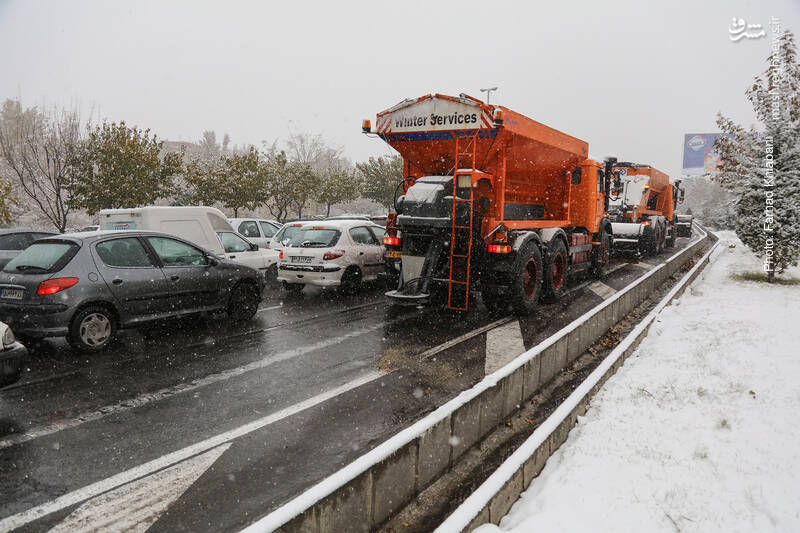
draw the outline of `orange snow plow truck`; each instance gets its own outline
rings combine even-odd
[[[601,163],[587,158],[589,144],[528,118],[505,107],[489,105],[465,94],[455,97],[437,94],[406,100],[378,114],[375,131],[368,120],[362,126],[364,133],[375,133],[403,156],[405,178],[395,199],[395,213],[390,216],[385,239],[387,262],[396,262],[399,272],[397,288],[386,293],[397,303],[418,304],[441,302],[451,309],[466,310],[475,291],[480,291],[486,307],[496,312],[511,306],[519,314],[530,314],[541,296],[550,301],[558,300],[569,274],[587,270],[599,277],[608,260],[612,243],[612,226],[605,214],[615,158]]]
[[[686,236],[682,232],[678,235],[680,227],[675,210],[678,202],[683,202],[684,192],[680,185],[680,180],[670,183],[668,175],[648,165],[618,162],[613,166],[613,172],[617,178],[609,196],[608,215],[612,221],[612,228],[614,235],[613,251],[618,254],[649,255],[656,255],[661,253],[665,247],[672,248],[678,236]]]

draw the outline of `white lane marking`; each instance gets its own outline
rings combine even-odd
[[[351,381],[247,424],[163,456],[105,479],[68,493],[53,500],[0,520],[0,531],[11,531],[50,514],[74,505],[168,467],[200,453],[204,452],[322,403],[341,394],[376,380],[387,374],[377,371],[371,371]]]
[[[477,336],[485,332],[508,323],[514,319],[507,317],[498,320],[457,337],[428,350],[425,351],[418,355],[421,360],[429,358],[438,353],[469,339]]]
[[[605,300],[609,298],[615,294],[617,290],[601,281],[596,281],[588,285],[587,289],[595,294]]]
[[[485,374],[491,374],[521,354],[525,352],[525,348],[519,321],[516,320],[493,329],[487,332],[486,343]]]
[[[279,309],[283,307],[283,305],[275,305],[277,306],[272,306],[259,309],[257,312],[263,312],[272,310]]]
[[[84,503],[51,529],[49,533],[81,533],[111,531],[126,531],[143,533],[158,520],[163,513],[230,447],[232,443],[226,443],[199,455],[100,495]]]
[[[0,440],[0,450],[25,442],[106,417],[146,405],[172,396],[227,380],[255,370],[262,369],[271,365],[340,343],[347,340],[382,328],[385,324],[381,323],[370,327],[359,329],[333,339],[326,339],[317,343],[278,353],[236,368],[230,369],[195,380],[168,387],[152,393],[147,393],[87,412],[81,414],[75,417],[33,427],[22,433],[10,435]]]
[[[647,270],[650,270],[656,267],[658,265],[653,265],[642,261],[638,261],[640,262],[634,263],[634,266],[638,266],[643,268]]]

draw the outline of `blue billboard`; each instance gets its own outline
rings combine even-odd
[[[714,142],[723,134],[719,133],[692,133],[684,135],[683,165],[683,175],[701,175],[715,171],[720,161],[718,156],[714,150]]]

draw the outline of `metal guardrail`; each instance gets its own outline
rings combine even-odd
[[[681,268],[710,238],[702,229],[704,235],[631,284],[473,386],[426,416],[243,530],[247,533],[282,531],[307,531],[323,533],[346,531],[368,531],[377,527],[402,508],[450,467],[458,458],[516,410],[520,405],[582,354],[606,331],[647,298],[652,291]],[[467,527],[469,521],[463,526],[451,524],[441,531],[455,531]],[[483,513],[483,507],[475,507],[475,514]]]

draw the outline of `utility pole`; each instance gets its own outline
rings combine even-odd
[[[495,86],[495,87],[488,88],[484,88],[480,89],[481,92],[485,92],[487,93],[486,98],[486,102],[488,106],[489,102],[490,95],[492,91],[495,91],[499,88]]]

